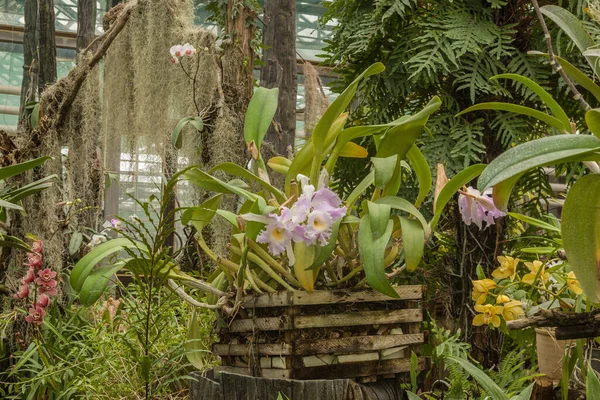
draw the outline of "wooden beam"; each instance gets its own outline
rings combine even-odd
[[[292,354],[292,346],[285,343],[281,343],[277,344],[259,344],[255,345],[249,344],[214,344],[212,348],[213,352],[214,353],[221,356],[248,356],[255,348],[259,355],[268,355],[273,356],[288,355]]]
[[[354,336],[345,338],[314,340],[297,340],[294,353],[298,355],[329,354],[332,353],[341,353],[382,350],[404,345],[422,343],[424,342],[424,333],[417,334],[387,335]]]
[[[361,311],[338,314],[305,316],[304,315],[296,316],[293,322],[293,327],[297,329],[335,327],[366,325],[392,324],[399,323],[420,322],[423,318],[423,314],[421,309],[404,309],[402,310]]]

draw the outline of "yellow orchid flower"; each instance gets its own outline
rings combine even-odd
[[[492,277],[499,279],[509,278],[512,282],[514,280],[516,273],[516,268],[518,264],[519,260],[509,256],[498,256],[498,261],[500,265],[497,269],[492,272]]]
[[[473,281],[473,285],[472,300],[476,301],[477,306],[484,303],[490,290],[497,286],[493,280],[489,279],[485,279],[481,280],[477,280]]]
[[[501,304],[510,302],[510,298],[506,295],[499,295],[496,300],[497,305],[498,304]]]
[[[567,278],[567,284],[570,289],[577,295],[579,295],[583,293],[583,291],[573,271],[572,271],[568,273]]]
[[[482,305],[480,304],[474,307],[475,310],[480,313],[474,317],[472,324],[475,326],[479,326],[491,324],[496,328],[500,326],[501,321],[499,315],[503,313],[504,307],[502,306],[496,306],[489,304]]]
[[[503,318],[507,321],[515,320],[520,316],[524,314],[524,311],[522,307],[522,303],[516,300],[512,300],[504,304],[504,309],[502,313]]]
[[[529,284],[534,284],[535,277],[538,276],[538,279],[544,284],[546,284],[549,278],[550,274],[547,272],[545,272],[545,267],[541,261],[536,260],[532,262],[525,262],[525,264],[531,272],[523,277],[522,281]]]

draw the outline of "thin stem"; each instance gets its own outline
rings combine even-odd
[[[591,107],[585,100],[561,66],[557,59],[553,50],[551,37],[537,0],[532,0],[532,3],[545,36],[550,62],[554,70],[559,73],[573,94],[575,100],[579,102],[584,111],[588,111]]]

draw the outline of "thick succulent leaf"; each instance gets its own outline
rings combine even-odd
[[[541,12],[559,26],[570,38],[583,54],[589,49],[596,47],[596,44],[594,40],[585,28],[581,21],[575,16],[565,9],[561,7],[553,5],[546,5],[541,8]],[[596,75],[600,76],[599,74],[598,57],[589,55],[586,58]]]
[[[461,188],[474,179],[479,176],[486,167],[486,164],[475,164],[464,169],[447,182],[438,194],[437,200],[434,206],[435,212],[430,224],[432,231],[436,227],[443,212],[445,207],[450,200],[458,191]]]
[[[341,150],[339,154],[340,157],[353,158],[368,158],[368,153],[367,149],[353,142],[347,142]]]
[[[194,309],[188,326],[187,339],[184,346],[185,348],[185,354],[188,361],[196,368],[200,370],[203,370],[205,366],[205,356],[202,354],[207,352],[202,334],[199,321],[197,315],[197,310]]]
[[[189,124],[195,127],[197,131],[202,131],[204,127],[202,119],[199,117],[184,117],[179,121],[174,129],[172,136],[172,142],[173,146],[177,149],[182,149],[182,136],[181,134],[184,127]]]
[[[419,183],[419,191],[415,204],[418,209],[427,196],[433,185],[433,181],[429,165],[424,155],[416,145],[413,145],[407,154],[407,157]]]
[[[97,301],[106,290],[111,279],[118,271],[124,267],[124,262],[120,262],[114,265],[101,267],[93,271],[85,280],[81,288],[79,295],[80,302],[85,306],[91,306]]]
[[[136,248],[142,251],[147,251],[146,247],[143,243],[139,242],[134,243],[125,238],[117,238],[101,244],[94,248],[80,260],[77,263],[73,268],[70,278],[70,283],[74,290],[78,292],[80,291],[83,285],[95,266],[107,257],[128,248],[132,249]]]
[[[278,189],[274,187],[269,183],[263,180],[246,169],[234,163],[226,162],[218,165],[209,170],[209,175],[216,171],[222,171],[227,173],[231,175],[240,177],[259,184],[266,191],[274,195],[278,202],[282,203],[285,201],[285,197],[283,195]]]
[[[373,164],[375,174],[374,177],[374,183],[376,187],[383,189],[392,179],[396,170],[398,162],[398,155],[393,155],[388,157],[382,158],[376,157],[372,157],[371,160]]]
[[[490,78],[491,80],[504,79],[510,79],[518,82],[526,86],[533,91],[561,122],[565,130],[570,131],[571,129],[570,120],[567,114],[550,93],[545,90],[538,84],[529,78],[516,74],[501,74]]]
[[[595,109],[591,109],[586,112],[585,117],[586,122],[589,129],[596,137],[600,138],[600,107]]]
[[[477,184],[481,193],[488,188],[520,175],[533,168],[574,161],[596,160],[600,158],[596,152],[600,151],[600,140],[594,136],[588,135],[559,135],[542,138],[521,144],[504,152],[490,163],[481,174]]]
[[[600,102],[600,86],[598,85],[584,73],[579,69],[567,61],[555,55],[559,63],[570,79],[588,91]],[[531,51],[527,54],[543,56],[549,58],[549,54],[536,51]]]
[[[183,212],[181,220],[184,226],[190,223],[195,227],[198,232],[200,232],[213,220],[221,201],[222,195],[220,194],[208,199],[198,206],[188,208]]]
[[[53,158],[45,155],[45,157],[41,157],[33,160],[27,161],[22,163],[0,168],[0,181],[11,177],[38,166]]]
[[[413,204],[406,200],[399,197],[389,196],[378,199],[375,203],[380,204],[387,204],[392,208],[398,210],[406,212],[411,215],[417,218],[417,219],[421,224],[426,235],[426,237],[429,237],[430,230],[429,225],[423,216],[419,211]]]
[[[564,248],[571,267],[580,283],[584,292],[592,302],[596,303],[600,302],[600,288],[598,276],[600,269],[600,175],[594,174],[579,178],[569,191],[562,212],[562,236]]]
[[[367,281],[372,289],[396,299],[398,295],[389,282],[386,275],[384,266],[385,250],[392,234],[393,228],[393,221],[388,218],[386,229],[383,235],[375,239],[371,226],[372,217],[365,215],[361,220],[358,231],[358,240],[360,257],[366,276]]]
[[[254,142],[259,152],[264,138],[277,110],[279,89],[277,88],[269,89],[262,87],[257,87],[248,105],[245,117],[244,126],[244,138],[247,145]]]
[[[388,225],[388,221],[390,217],[391,207],[386,204],[378,204],[367,200],[368,216],[370,220],[370,226],[373,239],[377,239],[383,235],[386,231]]]
[[[533,117],[541,121],[546,123],[564,133],[571,133],[569,129],[565,130],[563,123],[557,118],[548,114],[529,107],[509,103],[497,102],[487,102],[483,103],[477,104],[466,109],[456,115],[459,116],[470,112],[484,110],[492,110],[505,111],[514,113]]]
[[[411,272],[415,270],[423,257],[425,236],[423,227],[419,221],[413,219],[409,219],[405,217],[400,217],[400,220],[402,232],[402,239],[404,251],[404,255],[407,271]]]
[[[287,174],[292,161],[285,157],[280,156],[276,156],[276,157],[271,158],[267,163],[268,166],[275,171],[282,174]]]

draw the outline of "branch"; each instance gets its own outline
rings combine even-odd
[[[575,100],[579,102],[584,111],[588,111],[591,107],[586,101],[565,72],[555,56],[552,45],[551,37],[537,0],[531,0],[540,23],[546,40],[550,62],[554,70],[559,73],[573,94]]]
[[[506,322],[508,330],[517,330],[532,327],[558,327],[556,332],[558,339],[578,337],[587,337],[588,331],[596,329],[600,330],[600,310],[596,310],[592,312],[584,313],[568,313],[555,310],[548,310],[540,309],[540,315],[524,318]]]
[[[225,305],[227,301],[227,297],[221,297],[215,305],[204,303],[199,302],[193,298],[189,295],[171,279],[168,279],[168,285],[179,297],[193,306],[201,308],[212,309],[221,309]]]

